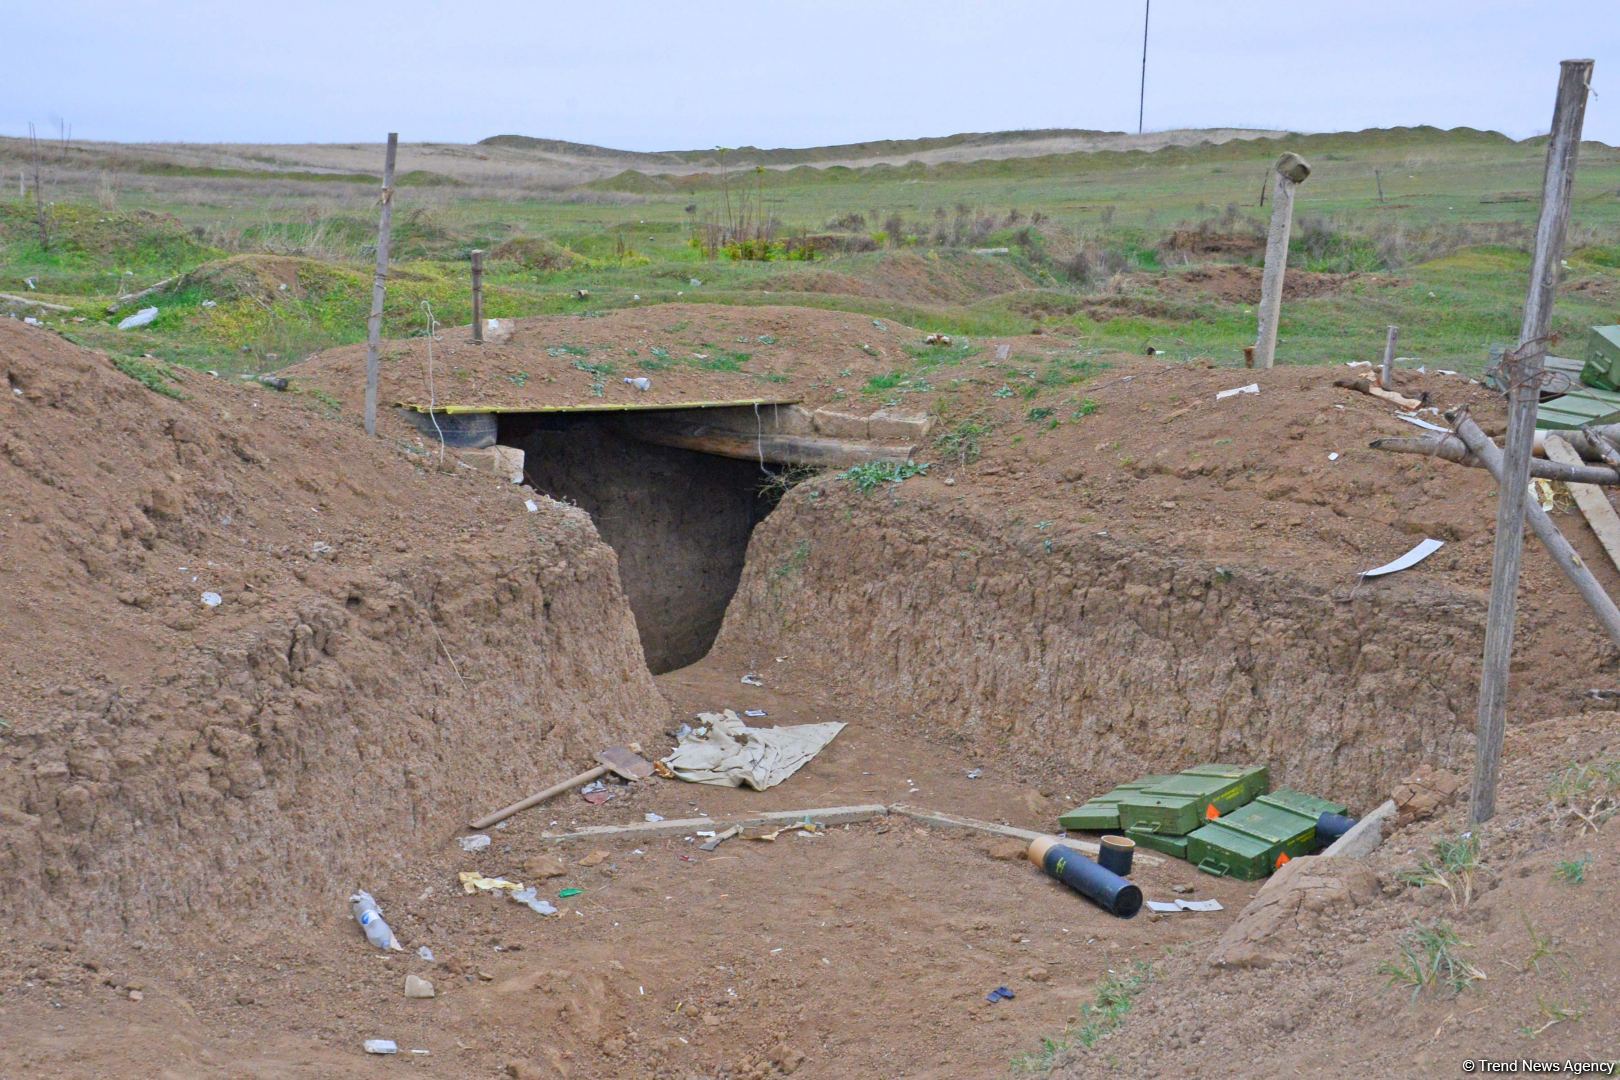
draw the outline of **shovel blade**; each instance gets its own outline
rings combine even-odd
[[[651,775],[653,771],[653,764],[625,747],[610,747],[598,753],[597,760],[618,775],[629,780],[641,780]]]

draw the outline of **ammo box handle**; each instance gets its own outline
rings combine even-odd
[[[1145,833],[1156,834],[1159,832],[1162,823],[1157,821],[1134,823],[1131,828]]]
[[[1218,876],[1229,876],[1230,865],[1216,860],[1213,856],[1208,856],[1197,864],[1198,870]],[[1219,867],[1219,870],[1211,869],[1211,867]]]

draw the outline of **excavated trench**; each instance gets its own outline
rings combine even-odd
[[[602,539],[616,552],[621,583],[635,619],[649,670],[659,674],[695,663],[709,651],[738,584],[753,528],[775,507],[780,491],[776,481],[782,466],[652,443],[627,435],[614,414],[501,414],[499,422],[499,442],[523,450],[526,479],[536,490],[588,511]]]

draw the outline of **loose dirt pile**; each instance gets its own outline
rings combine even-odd
[[[227,915],[246,903],[304,915],[329,909],[337,892],[388,873],[401,856],[487,800],[484,784],[506,790],[614,739],[637,737],[664,714],[644,667],[608,552],[582,513],[551,503],[530,514],[519,491],[364,438],[313,400],[154,366],[138,371],[184,401],[152,393],[102,357],[12,322],[0,323],[0,368],[6,376],[0,470],[8,501],[0,529],[6,608],[6,701],[0,747],[0,896],[18,927],[38,924],[141,936],[186,914]]]

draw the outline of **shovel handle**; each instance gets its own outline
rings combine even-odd
[[[575,787],[591,782],[610,771],[608,766],[600,765],[471,822],[470,827],[475,830],[487,828],[505,819]]]

